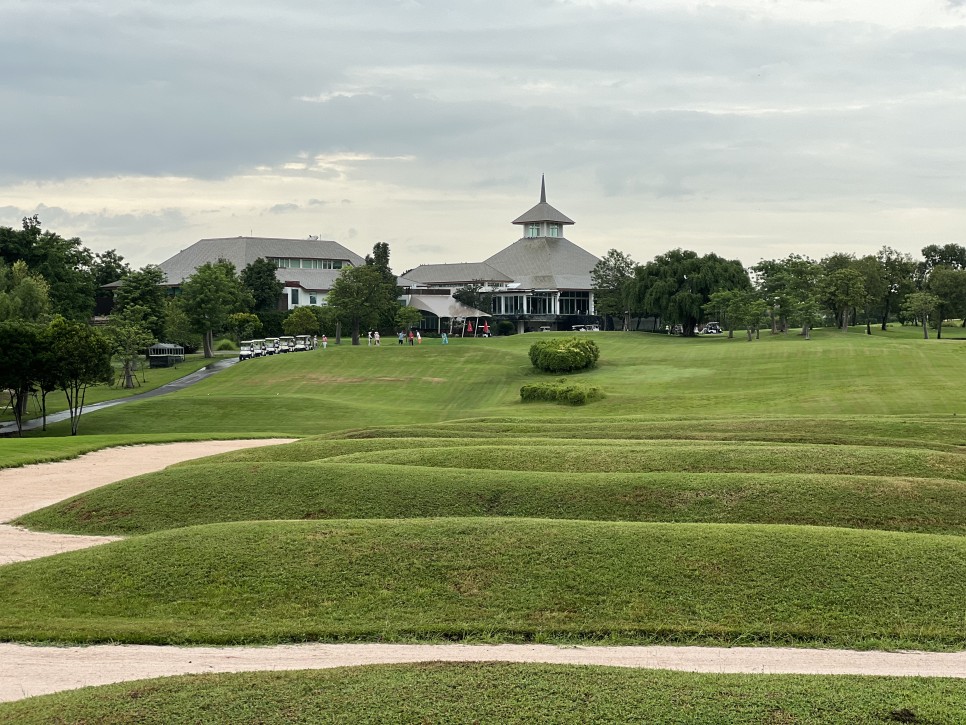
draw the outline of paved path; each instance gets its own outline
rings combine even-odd
[[[966,653],[868,652],[782,648],[644,647],[557,647],[549,645],[490,645],[316,644],[234,648],[107,645],[84,647],[43,647],[0,642],[0,702],[76,688],[153,677],[192,673],[308,669],[368,664],[431,661],[495,661],[606,665],[626,667],[671,669],[698,672],[751,673],[848,674],[966,678]],[[213,441],[124,447],[102,450],[66,461],[0,470],[0,520],[5,520],[109,482],[160,469],[175,462],[240,448],[288,442],[286,440]],[[0,562],[10,562],[104,542],[107,537],[64,537],[39,534],[0,526]]]
[[[187,647],[157,647],[137,645],[102,645],[87,647],[38,647],[15,644],[0,644],[0,702],[81,687],[177,674],[269,670],[321,669],[343,666],[430,661],[491,661],[620,666],[634,668],[653,668],[712,673],[768,673],[884,675],[966,678],[966,653],[870,652],[781,648],[647,647],[559,647],[548,645],[475,645],[311,644],[237,648]]]
[[[154,389],[126,397],[85,405],[82,411],[82,416],[107,408],[138,401],[178,391],[210,376],[238,362],[237,356],[225,359],[220,359],[183,377]],[[48,425],[69,419],[71,413],[67,410],[49,414],[46,421]],[[22,421],[22,431],[41,430],[43,423],[43,418]],[[13,435],[17,433],[16,421],[0,423],[0,436]]]

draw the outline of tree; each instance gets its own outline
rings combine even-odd
[[[901,253],[887,246],[883,246],[878,253],[877,257],[882,268],[885,285],[884,295],[880,303],[881,319],[881,328],[884,332],[888,329],[887,325],[890,314],[893,310],[899,310],[903,299],[905,295],[915,290],[915,281],[916,263],[910,255]]]
[[[114,295],[114,314],[122,312],[131,307],[139,307],[146,310],[144,320],[153,335],[158,339],[163,339],[167,294],[164,285],[166,281],[166,274],[157,265],[148,265],[138,270],[129,272],[122,280]]]
[[[236,277],[234,265],[227,261],[220,260],[217,262],[204,264],[197,268],[194,274],[183,282],[179,304],[184,311],[192,329],[202,335],[205,359],[213,357],[213,331],[225,329],[230,313],[248,310],[252,302],[251,294]]]
[[[318,319],[310,307],[303,306],[295,309],[290,313],[283,323],[283,328],[286,335],[317,335],[319,332],[319,323]]]
[[[252,308],[255,312],[277,310],[279,306],[279,301],[284,289],[284,284],[278,278],[276,273],[277,269],[276,264],[263,258],[258,258],[245,267],[241,272],[240,277],[241,282],[251,293],[253,301]]]
[[[381,270],[375,265],[345,268],[333,284],[327,298],[328,306],[334,309],[337,315],[346,321],[350,325],[353,345],[359,345],[359,332],[362,325],[369,327],[377,325],[383,315],[392,310],[395,303],[395,286],[389,289]]]
[[[112,345],[114,354],[118,356],[122,364],[122,385],[126,390],[134,387],[134,370],[142,352],[156,342],[157,338],[152,334],[148,321],[150,311],[144,306],[128,306],[123,310],[112,315],[107,331],[108,338]]]
[[[849,260],[849,266],[835,267],[826,275],[821,288],[821,292],[825,303],[835,316],[840,325],[843,332],[848,331],[851,310],[862,304],[866,297],[865,287],[862,275],[850,265],[853,260]]]
[[[737,289],[716,292],[711,295],[708,303],[703,306],[708,313],[720,314],[723,312],[729,331],[729,338],[733,338],[733,329],[738,326],[746,328],[748,342],[755,339],[761,324],[768,312],[768,304],[756,290],[750,290]]]
[[[195,352],[203,346],[202,335],[194,331],[188,317],[176,298],[171,298],[165,302],[163,338],[165,342],[181,345],[188,353]]]
[[[241,312],[233,313],[228,316],[228,327],[235,335],[237,341],[252,338],[259,334],[263,326],[261,321],[257,315],[251,313]]]
[[[610,249],[605,256],[595,266],[591,272],[591,278],[594,291],[595,310],[608,317],[619,316],[623,319],[623,331],[629,330],[632,284],[636,265],[630,256],[615,249]]]
[[[636,267],[630,294],[636,308],[659,316],[665,321],[682,325],[684,335],[693,337],[695,328],[703,313],[703,307],[710,299],[710,295],[717,291],[733,289],[750,289],[751,285],[747,273],[738,260],[726,260],[714,254],[698,257],[696,252],[676,249],[659,256],[645,265]]]
[[[863,294],[861,300],[861,307],[864,313],[867,334],[872,335],[871,322],[873,313],[876,307],[886,296],[888,288],[884,269],[878,258],[872,255],[868,255],[856,260],[851,267],[860,274],[863,284]]]
[[[468,284],[455,291],[452,296],[455,300],[466,306],[489,313],[492,309],[492,292],[483,292],[483,285],[479,284]]]
[[[416,308],[408,306],[402,306],[396,311],[394,321],[397,329],[407,330],[418,325],[422,319],[422,313]]]
[[[928,280],[928,291],[937,297],[938,302],[935,308],[935,317],[937,329],[937,339],[941,339],[943,322],[947,319],[960,316],[966,313],[966,269],[956,269],[945,266],[936,266],[932,271]]]
[[[13,411],[18,434],[22,436],[22,418],[31,389],[38,377],[41,363],[40,353],[43,348],[41,338],[42,328],[37,324],[21,320],[0,321],[0,349],[3,353],[0,357],[0,388],[9,391],[11,407]]]
[[[22,320],[32,322],[43,322],[50,312],[49,286],[42,276],[31,273],[25,261],[17,260],[10,268],[0,261],[0,320]]]
[[[932,294],[925,292],[915,292],[907,295],[902,309],[903,313],[913,318],[921,321],[924,339],[928,339],[928,329],[927,324],[929,315],[935,310],[940,303],[939,298]]]
[[[19,231],[4,227],[0,229],[0,259],[11,265],[18,260],[24,261],[33,272],[42,276],[48,284],[52,309],[56,313],[72,319],[88,319],[93,309],[95,284],[91,270],[94,265],[94,255],[76,238],[66,239],[51,231],[42,231],[39,219],[35,216],[23,219],[22,227]]]
[[[801,325],[803,338],[810,339],[810,330],[820,315],[821,307],[818,297],[818,292],[824,273],[822,265],[807,257],[795,253],[781,260],[764,260],[753,268],[757,274],[758,286],[762,299],[766,300],[772,313],[772,331],[786,333],[790,323]]]
[[[390,267],[390,249],[387,242],[378,242],[373,247],[372,254],[365,257],[366,266],[371,266],[378,270],[383,282],[383,294],[387,296],[387,301],[375,325],[378,329],[387,330],[393,326],[395,314],[398,308],[398,299],[403,291],[397,284],[397,280]]]
[[[99,384],[111,384],[113,376],[111,361],[111,346],[107,339],[97,330],[84,323],[71,321],[58,317],[51,323],[49,345],[51,360],[55,361],[58,386],[66,394],[71,424],[71,435],[76,435],[88,387]]]

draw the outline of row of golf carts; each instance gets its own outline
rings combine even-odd
[[[253,340],[241,341],[239,357],[240,360],[315,349],[315,341],[312,335],[300,335],[298,336],[288,336]]]

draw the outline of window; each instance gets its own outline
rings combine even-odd
[[[294,287],[291,291],[291,304],[293,307],[299,305],[299,289]]]
[[[528,225],[527,237],[532,238],[538,237],[540,234],[540,225],[537,223],[532,223]]]
[[[560,295],[560,308],[559,313],[562,315],[589,314],[589,292],[585,291],[563,291]]]
[[[560,224],[548,224],[548,237],[560,237]]]
[[[317,295],[313,293],[310,293],[309,298],[309,304],[313,306],[318,304],[317,299]]]

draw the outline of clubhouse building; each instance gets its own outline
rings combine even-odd
[[[575,223],[547,202],[545,183],[541,180],[540,201],[511,223],[522,227],[522,235],[517,241],[481,262],[421,265],[397,277],[403,292],[401,301],[423,312],[423,330],[451,329],[454,321],[481,318],[511,321],[517,332],[548,330],[571,330],[571,326],[597,322],[590,274],[599,259],[564,237],[564,228]],[[275,264],[277,277],[285,287],[279,302],[280,311],[306,305],[323,305],[333,283],[344,268],[365,264],[365,258],[336,242],[312,237],[305,239],[261,237],[232,237],[200,240],[160,264],[172,293],[203,264],[225,259],[239,271],[261,257]],[[466,306],[454,299],[453,294],[466,286],[478,291],[479,308]],[[120,281],[105,287],[118,287]]]

